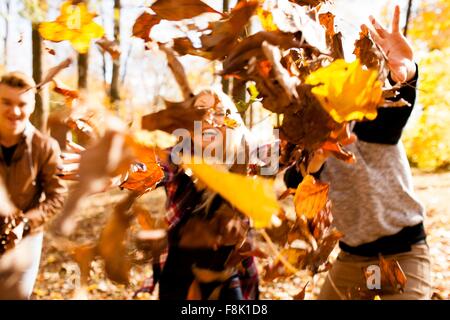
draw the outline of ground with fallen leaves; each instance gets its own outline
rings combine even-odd
[[[74,289],[78,286],[79,276],[78,267],[67,252],[59,249],[57,240],[48,235],[45,238],[40,271],[34,291],[33,299],[132,299],[136,290],[140,288],[145,278],[151,276],[151,268],[149,263],[136,264],[131,271],[131,280],[128,286],[114,284],[105,277],[101,260],[95,260],[92,264],[90,284],[86,292],[82,295]],[[450,206],[448,202],[450,195],[450,172],[428,174],[414,171],[414,180],[416,192],[427,208],[426,227],[428,235],[428,242],[431,250],[433,278],[433,299],[450,299]],[[80,217],[81,221],[77,230],[71,240],[83,243],[96,240],[108,214],[123,195],[120,191],[116,190],[108,193],[91,196]],[[292,299],[306,283],[311,281],[306,290],[306,299],[314,299],[317,295],[324,278],[324,274],[318,274],[312,280],[308,277],[295,277],[288,280],[261,283],[261,299]],[[153,208],[155,213],[164,211],[164,194],[162,190],[156,190],[146,196],[145,200],[154,203]],[[136,299],[157,299],[157,290],[152,294],[140,294]]]

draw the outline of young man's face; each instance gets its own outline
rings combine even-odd
[[[17,135],[22,133],[25,129],[26,124],[34,110],[35,99],[34,94],[34,90],[29,90],[11,87],[4,84],[0,84],[0,132],[4,135]]]

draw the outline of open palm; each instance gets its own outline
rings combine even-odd
[[[400,31],[399,23],[400,17],[400,7],[396,5],[392,22],[392,29],[390,32],[385,28],[372,16],[369,17],[373,26],[373,27],[368,28],[373,39],[376,43],[384,52],[388,60],[388,64],[391,74],[391,76],[394,81],[402,83],[408,81],[414,77],[416,70],[414,60],[412,47],[406,38]]]

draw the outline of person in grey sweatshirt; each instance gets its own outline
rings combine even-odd
[[[391,84],[398,83],[402,84],[397,100],[403,98],[412,106],[379,108],[376,120],[353,123],[352,130],[358,139],[346,148],[356,156],[356,163],[350,164],[322,154],[313,158],[314,166],[317,170],[314,175],[326,182],[330,183],[330,196],[335,225],[344,235],[339,244],[341,250],[322,287],[319,299],[355,299],[373,297],[376,293],[383,299],[431,299],[431,280],[429,250],[423,225],[424,215],[424,208],[413,191],[411,170],[400,137],[415,104],[418,68],[414,61],[412,48],[400,31],[399,24],[400,11],[396,6],[391,31],[384,28],[374,19],[370,17],[373,26],[370,30],[373,39],[382,49],[387,57],[390,71],[389,80]],[[397,260],[407,279],[406,286],[401,290],[381,280],[382,271],[378,267],[380,254],[386,259]],[[294,165],[285,172],[285,182],[290,187],[296,187],[302,179]],[[369,270],[367,274],[362,270]]]

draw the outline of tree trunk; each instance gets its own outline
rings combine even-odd
[[[225,94],[229,94],[230,92],[230,80],[223,77],[222,78],[222,89]],[[223,0],[223,11],[224,13],[229,11],[229,1],[227,0]]]
[[[411,12],[412,8],[412,0],[409,0],[408,3],[406,18],[406,21],[404,30],[404,34],[405,38],[407,36],[408,26],[410,19]]]
[[[111,103],[117,111],[118,103],[120,100],[119,82],[120,68],[120,57],[119,59],[113,60],[113,64],[111,84],[110,91],[110,99]],[[120,0],[114,0],[114,39],[120,47],[120,14],[121,4]]]
[[[78,89],[87,89],[88,72],[88,68],[89,52],[88,52],[84,54],[78,54]]]
[[[49,97],[48,86],[44,86],[38,93],[37,91],[35,98],[36,102],[35,106],[35,110],[31,117],[31,121],[35,127],[39,129],[42,133],[47,131],[47,121],[49,113]],[[33,77],[36,83],[40,83],[42,79],[43,63],[43,54],[42,50],[43,46],[42,39],[37,29],[37,25],[32,25],[32,48],[33,70]]]
[[[4,47],[3,64],[5,68],[6,69],[7,69],[8,57],[8,46],[9,28],[9,24],[10,4],[10,0],[6,0],[8,1],[5,1],[6,10],[4,19],[5,21],[5,27],[3,43]]]

